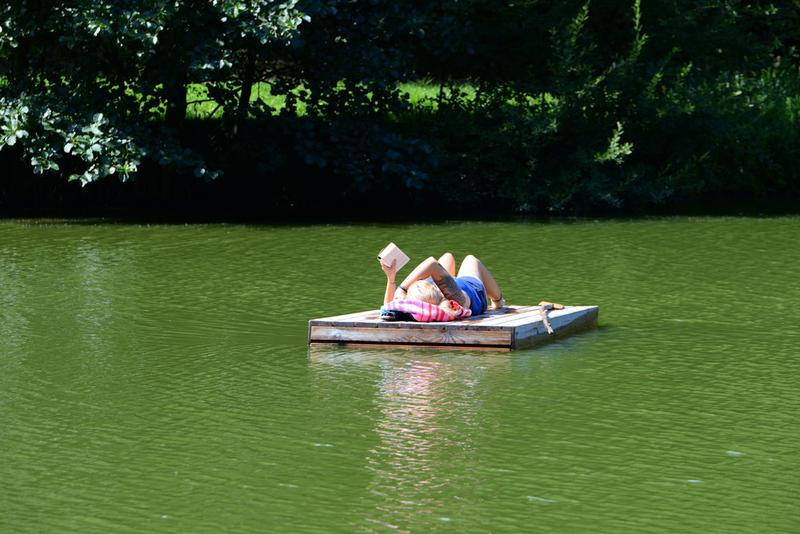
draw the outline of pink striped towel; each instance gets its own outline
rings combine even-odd
[[[463,307],[455,301],[450,301],[451,306],[456,312],[451,314],[439,307],[423,301],[410,299],[404,299],[402,300],[394,300],[383,306],[381,310],[397,311],[410,314],[417,322],[443,322],[463,319],[471,316],[471,309]]]

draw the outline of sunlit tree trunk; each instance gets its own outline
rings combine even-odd
[[[239,130],[247,120],[253,84],[255,83],[256,63],[256,57],[254,52],[249,51],[246,57],[244,70],[242,80],[242,85],[237,110],[236,124],[234,126],[234,135],[238,135]]]

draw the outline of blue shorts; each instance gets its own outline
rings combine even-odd
[[[483,284],[481,280],[475,277],[469,276],[464,276],[460,277],[456,277],[455,280],[459,288],[467,294],[470,300],[470,308],[472,316],[479,315],[485,312],[488,307],[488,298]],[[435,285],[437,285],[432,277],[428,277],[426,280]]]
[[[477,278],[470,276],[462,276],[455,279],[458,285],[470,298],[470,309],[473,316],[481,314],[485,312],[488,306],[488,301],[485,289],[483,283]]]

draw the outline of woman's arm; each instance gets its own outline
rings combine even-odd
[[[437,277],[436,273],[432,275],[434,281],[447,299],[456,301],[463,307],[470,307],[470,300],[468,296],[458,285],[455,279],[448,273],[446,273]]]
[[[410,285],[419,280],[427,278],[435,268],[435,265],[441,267],[433,257],[429,257],[414,268],[410,274],[403,280],[400,286],[408,289]]]
[[[384,298],[384,304],[387,304],[393,300],[395,295],[396,289],[395,281],[396,275],[396,268],[395,270],[396,261],[393,261],[391,266],[387,266],[380,262],[381,268],[385,273],[387,277],[387,283]]]

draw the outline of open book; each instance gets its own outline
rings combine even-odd
[[[389,267],[391,266],[393,261],[395,261],[395,269],[398,270],[402,268],[410,259],[406,254],[393,243],[389,243],[382,251],[378,253],[378,258],[381,262],[383,264]]]

